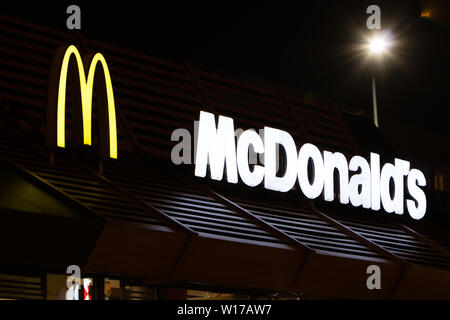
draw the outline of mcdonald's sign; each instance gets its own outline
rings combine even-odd
[[[70,74],[70,96],[72,107],[72,129],[75,145],[92,145],[92,112],[94,80],[96,89],[98,112],[100,154],[104,157],[117,158],[117,133],[114,94],[109,70],[105,59],[101,53],[89,54],[82,59],[78,49],[73,45],[58,48],[54,58],[51,70],[48,96],[47,127],[47,142],[50,147],[65,147],[65,123],[67,78]],[[96,72],[98,63],[103,67]],[[86,79],[85,67],[89,67]],[[72,56],[75,57],[74,63],[70,63]],[[98,76],[100,71],[103,76]]]

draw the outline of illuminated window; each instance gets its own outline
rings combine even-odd
[[[430,18],[431,14],[431,12],[429,11],[425,11],[421,12],[421,18],[427,19]]]
[[[444,177],[442,173],[435,173],[434,178],[434,189],[437,191],[444,191]]]
[[[105,278],[104,285],[104,292],[105,300],[155,300],[155,289],[152,287],[140,285],[136,282],[126,280],[122,280],[107,278]]]
[[[0,274],[0,300],[14,300],[18,299],[33,300],[39,300],[44,299],[44,291],[42,282],[42,278],[37,276],[28,276],[5,274]]]

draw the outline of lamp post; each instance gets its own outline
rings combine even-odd
[[[376,86],[375,77],[373,73],[372,78],[372,91],[373,109],[373,115],[374,123],[377,128],[379,127],[378,118],[377,102],[376,95]]]
[[[376,93],[375,66],[376,61],[377,63],[377,58],[380,58],[384,52],[386,52],[389,47],[389,42],[386,37],[382,35],[377,33],[369,42],[368,47],[369,52],[372,57],[372,87],[373,114],[374,123],[377,128],[379,127],[378,114],[377,102]]]

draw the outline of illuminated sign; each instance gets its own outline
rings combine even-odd
[[[263,140],[255,131],[247,130],[240,135],[236,147],[233,118],[219,116],[217,125],[213,114],[201,110],[199,124],[195,166],[195,176],[206,177],[208,164],[209,166],[211,179],[222,181],[224,172],[229,183],[238,183],[238,175],[247,186],[254,187],[263,182],[266,189],[282,192],[286,192],[292,189],[297,181],[303,194],[310,199],[314,199],[323,194],[325,201],[333,201],[336,195],[335,189],[334,173],[336,169],[339,176],[339,201],[343,204],[350,203],[354,206],[379,211],[382,205],[387,213],[404,214],[405,190],[404,182],[406,176],[406,186],[410,199],[406,199],[406,205],[409,215],[414,219],[419,220],[426,214],[427,200],[424,192],[420,187],[426,186],[425,176],[419,169],[410,169],[410,162],[396,158],[393,164],[387,163],[381,168],[379,154],[370,153],[370,162],[360,156],[353,156],[348,164],[346,157],[342,153],[325,151],[321,153],[315,145],[309,143],[303,144],[298,152],[294,140],[288,132],[265,126]],[[277,176],[276,149],[278,145],[284,149],[285,161],[283,176]],[[249,150],[250,144],[256,154],[264,154],[264,165],[254,165],[252,171],[249,165]],[[391,195],[390,182],[393,182],[394,191]]]
[[[105,58],[99,53],[88,55],[83,59],[75,46],[71,46],[59,48],[55,56],[52,67],[50,79],[48,99],[47,127],[48,135],[48,144],[53,147],[65,148],[65,122],[66,100],[66,87],[68,74],[71,73],[70,90],[71,94],[73,121],[73,130],[76,143],[87,145],[91,145],[92,125],[92,104],[95,73],[98,63],[102,65],[103,81],[96,81],[99,120],[99,138],[100,152],[104,157],[117,158],[117,133],[114,97],[110,73]],[[76,68],[69,68],[71,57],[75,57]],[[89,66],[86,80],[85,67]],[[74,74],[78,75],[78,83]]]

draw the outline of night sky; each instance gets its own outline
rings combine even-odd
[[[409,1],[292,1],[284,3],[277,1],[236,2],[224,1],[194,2],[190,1],[174,2],[164,1],[157,5],[150,1],[131,1],[87,2],[79,1],[37,2],[15,1],[2,4],[3,13],[66,31],[66,9],[69,4],[78,4],[81,8],[81,32],[85,36],[112,43],[150,55],[181,63],[188,60],[197,68],[257,84],[280,86],[297,92],[307,98],[323,97],[334,100],[341,110],[359,114],[370,120],[372,116],[372,103],[370,82],[372,70],[366,54],[360,51],[360,46],[371,32],[366,27],[366,7],[372,3],[381,6],[381,27],[390,31],[395,40],[390,54],[375,68],[381,134],[402,154],[411,159],[418,159],[449,168],[450,161],[448,108],[450,108],[450,89],[447,79],[450,75],[450,30],[448,1]],[[430,11],[430,19],[420,18],[423,11]]]

